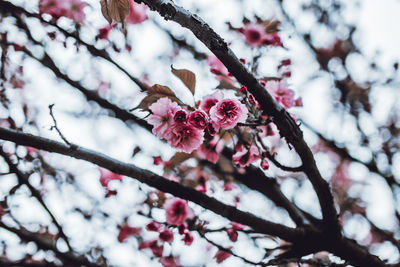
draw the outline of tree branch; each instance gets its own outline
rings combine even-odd
[[[56,246],[36,236],[35,234],[24,229],[18,229],[8,226],[0,221],[0,227],[5,229],[17,235],[22,240],[35,242],[39,248],[46,250],[50,250],[54,252],[59,258],[65,261],[68,265],[70,264],[76,266],[82,266],[82,265],[90,267],[100,267],[100,266],[104,267],[104,265],[100,265],[89,261],[83,256],[77,256],[71,253],[64,253],[59,251]]]
[[[20,145],[24,145],[69,156],[87,161],[108,169],[116,173],[130,177],[157,189],[162,191],[193,202],[228,219],[251,227],[256,231],[265,234],[276,236],[288,241],[294,242],[299,240],[306,235],[305,229],[295,229],[261,219],[249,213],[238,210],[235,207],[227,205],[196,190],[182,185],[155,174],[147,170],[139,168],[134,165],[125,163],[111,158],[105,155],[77,146],[73,149],[66,145],[52,140],[0,127],[0,139],[11,141]]]

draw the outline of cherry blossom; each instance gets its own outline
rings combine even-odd
[[[127,225],[129,224],[125,224],[119,227],[118,241],[122,243],[123,242],[132,235],[137,236],[140,234],[141,230],[142,229],[134,227]]]
[[[224,129],[231,129],[235,127],[238,122],[245,122],[247,118],[248,114],[248,110],[246,106],[238,101],[233,99],[224,99],[220,101],[210,109],[210,116],[213,121],[220,127]]]
[[[194,239],[192,234],[189,232],[185,232],[184,235],[183,240],[186,245],[191,245]]]
[[[87,5],[86,3],[80,0],[41,0],[39,3],[39,13],[45,13],[49,14],[53,16],[53,18],[57,19],[63,16],[71,19],[78,23],[84,22],[85,16],[83,10]]]
[[[215,258],[217,263],[220,263],[224,261],[229,257],[231,256],[231,254],[227,252],[222,250],[218,250],[214,257]]]
[[[201,131],[188,124],[176,124],[171,127],[170,134],[167,139],[168,143],[173,147],[187,153],[190,153],[198,148],[203,143],[204,137],[204,131]]]
[[[171,256],[169,257],[161,257],[159,260],[159,261],[163,266],[164,267],[179,267],[181,266],[178,261],[176,257]]]
[[[197,150],[197,155],[201,158],[209,161],[215,164],[218,161],[220,152],[222,151],[224,144],[222,140],[216,136],[209,142],[203,143]]]
[[[152,104],[149,108],[153,113],[147,118],[147,122],[153,126],[152,132],[158,136],[159,138],[163,138],[168,139],[171,132],[171,126],[174,122],[173,118],[176,112],[181,109],[176,102],[171,101],[168,97],[163,97],[156,102]]]
[[[148,248],[151,249],[152,252],[155,257],[161,257],[163,253],[163,246],[158,245],[158,244],[157,240],[151,240],[149,241],[145,241],[140,243],[138,249],[140,250]]]
[[[188,119],[189,124],[198,129],[203,130],[207,127],[208,121],[208,117],[206,113],[200,110],[196,110],[196,111],[191,112]]]
[[[265,86],[269,93],[274,97],[276,101],[282,105],[283,107],[287,109],[292,107],[295,105],[294,94],[293,90],[289,89],[287,84],[285,80],[275,81],[276,80],[272,80],[267,82]]]
[[[211,108],[215,105],[221,100],[223,99],[224,95],[221,91],[216,91],[215,93],[207,95],[208,96],[203,97],[203,98],[200,104],[200,108],[208,114],[209,114]]]
[[[161,228],[161,224],[160,223],[155,221],[152,221],[146,225],[146,229],[149,231],[151,231],[158,232],[160,229]]]
[[[248,149],[242,146],[240,151],[239,149],[232,157],[232,160],[234,164],[238,164],[242,167],[245,167],[249,165],[260,158],[259,150],[258,149],[256,145],[252,144],[250,147],[250,149]]]
[[[218,58],[213,55],[212,56],[208,56],[207,61],[208,65],[210,66],[210,70],[213,74],[217,75],[217,79],[220,80],[224,80],[230,83],[234,82],[233,81],[233,78],[231,77],[229,72],[225,66]]]
[[[170,243],[172,242],[174,237],[173,233],[170,229],[166,228],[164,230],[159,233],[159,238],[161,241]]]
[[[188,207],[187,202],[188,201],[178,198],[174,197],[167,200],[164,204],[163,208],[165,209],[166,213],[166,220],[168,224],[172,225],[176,225],[178,226],[184,224],[185,220],[188,218],[192,218],[194,214],[192,210]]]
[[[121,181],[122,179],[122,175],[116,174],[112,172],[107,169],[100,167],[99,166],[100,176],[100,181],[101,185],[105,188],[108,188],[108,185],[111,180],[117,180]]]
[[[132,24],[138,24],[148,19],[148,17],[146,13],[147,7],[146,5],[142,3],[140,4],[136,3],[132,0],[130,0],[130,12],[127,18],[126,17],[126,22]]]
[[[265,31],[263,26],[258,24],[250,23],[245,26],[242,31],[245,38],[246,43],[253,47],[255,47],[259,46],[263,43],[265,34]]]

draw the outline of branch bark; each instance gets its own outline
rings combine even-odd
[[[84,160],[108,169],[116,173],[130,177],[135,179],[159,190],[193,202],[228,219],[251,227],[256,231],[260,233],[276,236],[293,243],[305,237],[307,231],[301,228],[297,229],[292,228],[261,219],[247,212],[241,211],[232,206],[227,205],[196,190],[182,185],[155,174],[147,170],[139,168],[134,165],[125,163],[96,152],[77,146],[72,147],[52,140],[13,130],[0,127],[0,139],[14,142],[20,145],[30,146],[35,148],[57,153]]]

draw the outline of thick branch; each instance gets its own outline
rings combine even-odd
[[[295,229],[261,219],[249,213],[238,210],[235,207],[227,205],[196,190],[182,185],[155,174],[147,170],[139,168],[134,165],[125,163],[111,158],[105,155],[77,146],[72,148],[64,144],[44,138],[0,127],[0,139],[11,141],[21,145],[30,146],[35,148],[57,153],[88,161],[95,164],[108,169],[116,173],[131,177],[139,181],[164,192],[166,192],[195,203],[228,219],[251,227],[258,232],[279,237],[288,241],[295,242],[302,239],[306,235],[306,231],[302,229]]]

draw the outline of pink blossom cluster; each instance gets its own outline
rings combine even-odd
[[[187,153],[190,153],[199,148],[203,144],[205,129],[209,134],[213,136],[218,132],[220,128],[225,129],[231,129],[235,127],[238,122],[243,122],[247,119],[248,111],[245,105],[234,99],[223,99],[223,92],[217,92],[203,98],[200,104],[200,108],[190,112],[180,106],[166,97],[160,99],[156,102],[152,104],[149,108],[152,113],[147,120],[153,127],[152,132],[160,138],[166,139],[171,146]]]
[[[65,17],[69,18],[78,23],[84,22],[85,16],[83,10],[87,5],[86,3],[80,0],[40,0],[39,5],[39,13],[42,14],[44,13],[52,15],[53,19],[58,19],[61,17]]]
[[[99,166],[100,175],[100,179],[99,179],[101,184],[106,191],[106,195],[104,196],[108,197],[112,195],[116,195],[117,193],[117,191],[115,190],[111,190],[108,185],[110,181],[115,180],[121,181],[122,179],[122,175],[116,174],[112,172],[107,169],[100,167]]]

